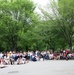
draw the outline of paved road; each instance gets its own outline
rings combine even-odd
[[[23,65],[8,65],[6,68],[0,69],[0,75],[74,75],[74,60],[68,60],[70,61],[62,60],[48,60],[50,61],[45,61],[31,62],[28,63]]]

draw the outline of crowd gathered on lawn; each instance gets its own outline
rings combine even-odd
[[[36,51],[32,51],[24,52],[21,51],[17,52],[13,51],[5,52],[4,53],[0,52],[0,64],[8,65],[12,65],[17,64],[17,65],[29,63],[29,61],[33,61],[34,62],[39,61],[52,60],[74,60],[74,52],[73,52],[69,50],[65,50],[55,51],[53,52],[49,50],[45,51],[41,51],[37,50]]]

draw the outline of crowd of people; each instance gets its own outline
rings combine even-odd
[[[18,52],[12,51],[2,53],[1,51],[0,54],[0,64],[8,65],[12,64],[11,65],[17,64],[17,65],[21,64],[25,64],[29,62],[30,61],[35,61],[33,62],[38,61],[51,60],[67,60],[74,59],[74,52],[70,52],[69,50],[61,50],[58,52],[53,52],[48,50],[46,51],[39,51],[37,50],[35,51],[21,52],[22,51]]]

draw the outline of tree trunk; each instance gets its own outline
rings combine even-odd
[[[72,50],[72,36],[70,36],[69,44],[69,48],[71,52]]]

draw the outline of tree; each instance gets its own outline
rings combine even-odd
[[[20,34],[28,32],[27,31],[30,27],[32,23],[32,18],[31,18],[34,14],[33,10],[34,12],[35,7],[32,1],[28,0],[20,0],[22,1],[18,0],[0,0],[0,18],[1,16],[0,21],[0,28],[1,26],[0,30],[1,28],[0,33],[0,40],[2,40],[3,47],[2,45],[2,47],[7,50],[16,50],[18,46],[19,42],[20,44],[21,38],[20,40],[21,35]]]
[[[51,4],[51,12],[52,10],[51,16],[48,11],[46,12],[42,10],[42,14],[43,13],[46,20],[46,21],[51,20],[53,21],[51,21],[52,23],[52,28],[53,26],[52,31],[53,32],[52,35],[54,32],[55,37],[56,35],[59,40],[57,41],[62,41],[60,40],[64,41],[62,42],[67,44],[64,45],[66,45],[66,48],[68,44],[68,47],[71,51],[72,49],[73,43],[74,29],[74,16],[73,18],[74,11],[74,7],[73,9],[74,5],[74,0],[58,0],[58,2],[52,1]],[[60,39],[61,37],[61,40]]]

